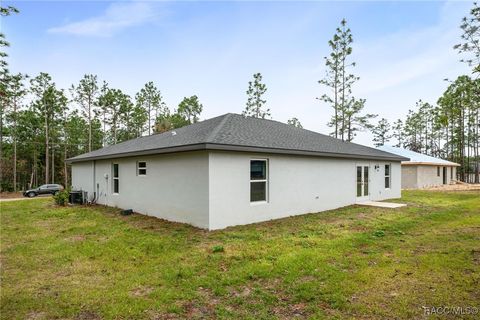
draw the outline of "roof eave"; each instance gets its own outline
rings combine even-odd
[[[246,152],[273,153],[276,154],[299,155],[314,156],[322,157],[355,159],[376,160],[401,161],[410,160],[407,158],[400,157],[393,155],[392,157],[386,156],[375,156],[352,154],[336,153],[326,152],[322,152],[303,150],[296,150],[277,148],[269,148],[261,147],[243,146],[233,145],[217,144],[213,144],[209,143],[206,149],[213,150],[233,151]]]
[[[70,158],[65,161],[68,163],[83,162],[87,161],[120,158],[147,155],[172,153],[192,151],[211,150],[225,151],[244,152],[269,153],[291,155],[298,155],[324,157],[335,158],[358,159],[369,160],[406,161],[410,159],[394,155],[390,156],[385,156],[363,155],[338,153],[322,152],[303,150],[296,150],[276,148],[271,148],[248,146],[231,145],[225,144],[203,143],[189,145],[154,149],[152,149],[139,151],[88,157],[75,158]]]
[[[438,166],[453,166],[457,167],[461,166],[460,164],[456,163],[443,163],[427,162],[409,161],[402,161],[402,165],[419,165]]]
[[[130,152],[112,154],[96,156],[84,157],[79,158],[77,157],[67,159],[65,163],[86,162],[84,161],[100,160],[129,157],[146,155],[161,154],[181,152],[192,151],[205,150],[205,143],[197,144],[179,146],[173,147],[152,149]]]

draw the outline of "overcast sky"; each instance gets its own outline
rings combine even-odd
[[[9,62],[11,72],[22,72],[34,76],[40,72],[49,72],[59,87],[68,88],[86,73],[97,74],[101,79],[133,96],[147,81],[154,81],[161,91],[170,109],[175,108],[184,96],[197,95],[204,106],[203,119],[230,112],[241,113],[246,103],[245,92],[254,72],[261,72],[268,89],[266,97],[273,119],[285,122],[293,116],[298,117],[305,128],[324,133],[331,131],[326,125],[332,113],[332,108],[317,100],[326,90],[316,82],[325,74],[323,57],[329,54],[328,42],[342,18],[346,19],[353,33],[354,41],[352,58],[358,64],[354,71],[361,78],[354,90],[355,97],[367,99],[365,111],[393,121],[406,115],[419,98],[434,103],[446,88],[445,78],[454,78],[469,71],[452,48],[459,40],[461,18],[467,14],[473,2],[379,2],[373,1],[359,2],[243,2],[77,1],[3,1],[17,7],[21,14],[2,19],[1,28],[11,43]],[[371,135],[360,134],[356,142],[371,146]]]

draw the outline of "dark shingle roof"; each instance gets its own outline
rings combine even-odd
[[[152,154],[199,150],[222,150],[260,152],[307,155],[329,157],[401,161],[408,159],[403,157],[372,148],[339,140],[332,137],[311,131],[294,127],[277,121],[260,119],[230,113],[160,134],[134,139],[113,145],[68,159],[67,162],[74,162],[98,159],[103,159]]]

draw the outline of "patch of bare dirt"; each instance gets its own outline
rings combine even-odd
[[[130,294],[135,297],[144,297],[149,295],[154,290],[153,287],[145,286],[140,286],[130,291]]]
[[[28,320],[40,320],[47,319],[47,314],[44,312],[30,312],[26,317],[25,319]]]
[[[197,291],[201,297],[203,297],[205,301],[206,301],[211,305],[216,305],[220,302],[219,301],[217,297],[213,292],[211,289],[207,288],[199,287],[197,290]]]
[[[188,319],[207,319],[214,318],[215,310],[214,306],[210,305],[201,305],[195,302],[188,302],[183,305],[183,308],[185,312],[185,318]]]
[[[77,235],[67,238],[65,238],[66,241],[71,242],[80,242],[86,240],[86,236],[84,235]]]
[[[248,287],[245,287],[241,290],[233,290],[231,294],[235,297],[247,297],[251,294],[252,290],[252,289]]]
[[[357,220],[361,220],[369,218],[369,215],[363,212],[361,212],[357,214],[356,217]]]
[[[178,315],[173,313],[161,313],[152,311],[148,311],[147,314],[148,318],[151,320],[175,320],[180,319],[182,318]]]
[[[75,317],[75,320],[101,320],[102,318],[101,316],[94,312],[86,310],[82,311]]]
[[[314,276],[308,275],[302,277],[297,280],[298,281],[301,283],[316,281],[317,280]],[[334,260],[333,265],[335,262]]]
[[[296,304],[289,304],[286,306],[277,306],[273,307],[272,312],[274,315],[280,319],[285,319],[306,318],[308,315],[306,311],[306,306],[308,306],[304,303],[298,303]]]
[[[10,199],[19,198],[23,198],[23,194],[20,192],[0,192],[0,199]]]
[[[480,250],[474,250],[474,248],[471,252],[473,259],[474,263],[480,265]]]

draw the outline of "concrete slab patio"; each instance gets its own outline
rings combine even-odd
[[[387,202],[369,201],[363,201],[365,202],[356,203],[359,205],[369,206],[387,208],[397,208],[404,207],[407,205],[405,204],[395,203]]]

